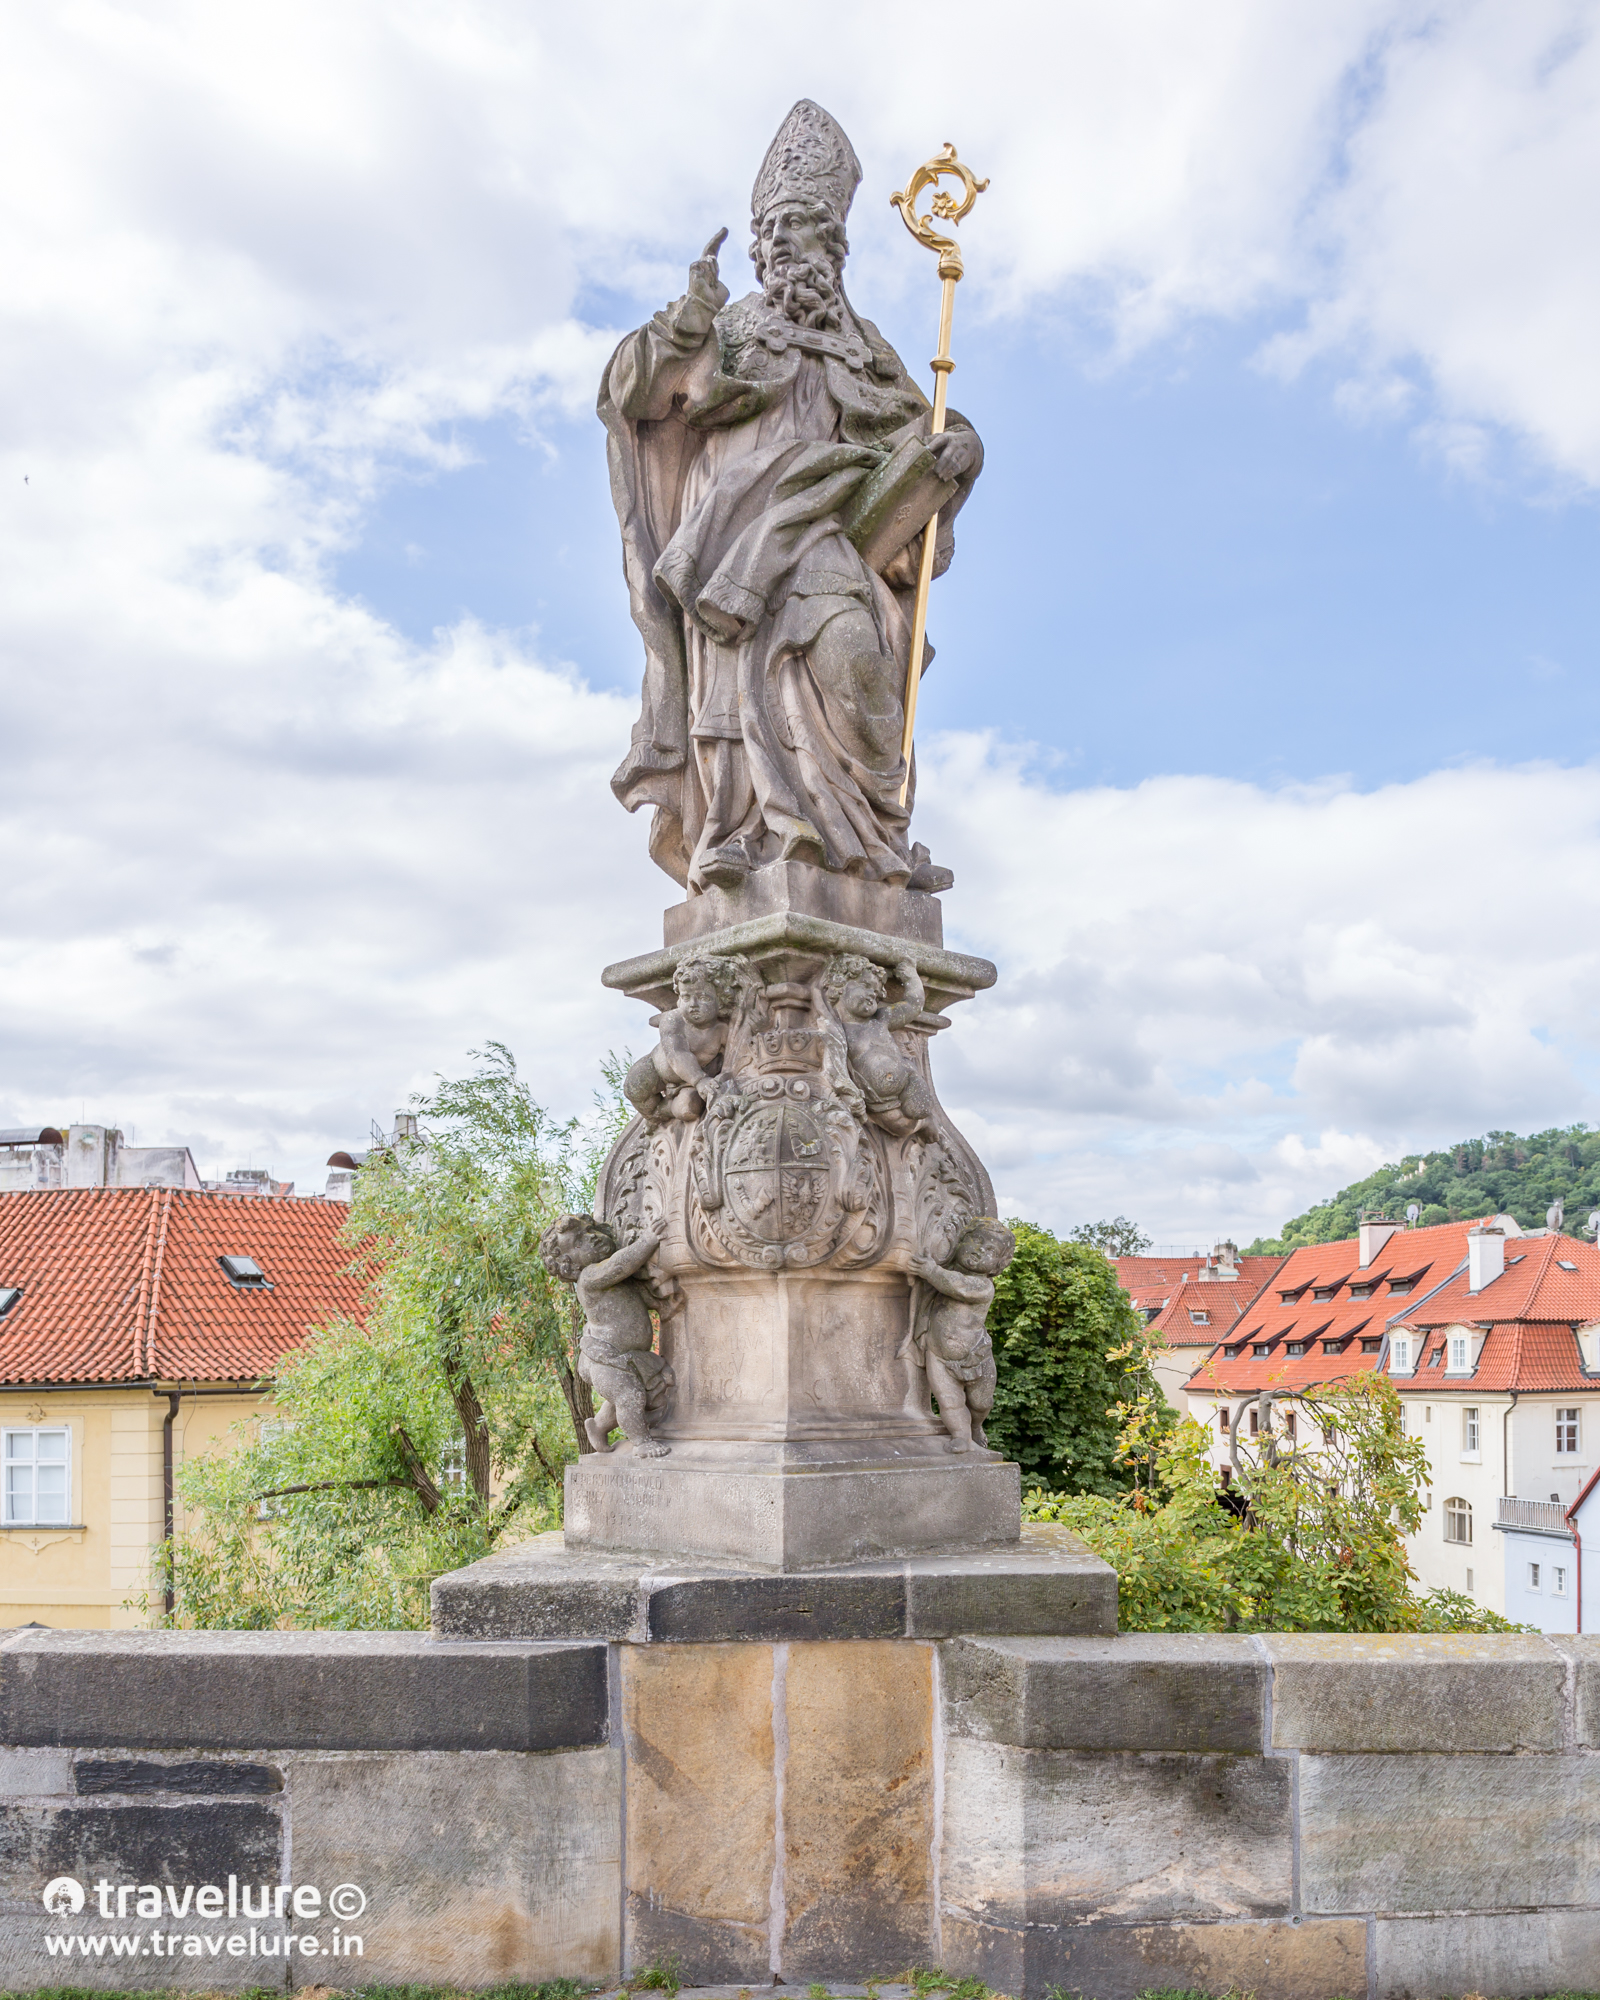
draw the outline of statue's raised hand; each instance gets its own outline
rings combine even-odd
[[[700,257],[690,264],[688,290],[689,296],[706,304],[715,312],[725,305],[730,295],[726,286],[719,280],[718,253],[729,232],[725,227],[718,230],[706,246]]]

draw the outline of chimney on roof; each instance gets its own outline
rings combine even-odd
[[[1359,1227],[1359,1267],[1363,1269],[1369,1268],[1399,1225],[1387,1219],[1362,1217]]]
[[[74,1188],[107,1186],[108,1153],[114,1150],[114,1137],[105,1127],[85,1124],[75,1124],[69,1127],[62,1165],[62,1185]]]
[[[1469,1293],[1478,1293],[1503,1273],[1505,1256],[1505,1234],[1500,1228],[1479,1226],[1469,1230],[1467,1236],[1469,1263]]]
[[[394,1115],[394,1126],[390,1143],[396,1144],[403,1139],[416,1140],[419,1136],[417,1114],[398,1110]]]

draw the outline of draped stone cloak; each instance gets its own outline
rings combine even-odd
[[[873,325],[848,313],[837,333],[793,326],[756,294],[723,308],[704,332],[707,306],[686,296],[622,342],[608,364],[599,397],[632,610],[647,651],[641,712],[612,788],[629,811],[652,804],[651,856],[684,885],[697,844],[737,829],[707,827],[721,810],[707,795],[705,747],[719,740],[745,759],[751,800],[740,834],[755,864],[792,856],[881,879],[903,880],[909,866],[900,756],[864,736],[857,702],[810,671],[806,652],[831,618],[856,605],[872,617],[880,650],[899,664],[895,712],[903,692],[921,535],[874,574],[841,529],[840,515],[862,480],[906,438],[930,433],[930,404]],[[939,517],[934,574],[947,568],[954,552],[953,520],[979,470],[975,464]],[[952,411],[949,428],[970,428]]]

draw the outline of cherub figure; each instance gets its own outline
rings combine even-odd
[[[596,1452],[610,1451],[609,1433],[619,1426],[640,1458],[665,1456],[671,1448],[651,1435],[651,1419],[664,1414],[673,1379],[669,1366],[653,1349],[650,1297],[639,1275],[661,1242],[662,1228],[651,1229],[620,1251],[610,1229],[590,1215],[568,1215],[545,1230],[540,1241],[540,1257],[549,1273],[575,1286],[585,1319],[576,1371],[602,1401],[584,1426]]]
[[[673,982],[678,1005],[659,1016],[659,1046],[631,1066],[624,1084],[625,1095],[651,1125],[673,1119],[697,1119],[717,1102],[731,1023],[756,982],[749,965],[741,958],[702,955],[687,957],[675,968]],[[731,1101],[720,1108],[732,1110]]]
[[[929,1288],[918,1309],[916,1343],[921,1348],[930,1388],[938,1402],[940,1418],[950,1436],[946,1449],[956,1454],[987,1445],[983,1424],[993,1405],[997,1373],[985,1320],[996,1291],[993,1280],[1010,1262],[1016,1249],[1013,1233],[994,1218],[982,1217],[971,1220],[955,1243],[945,1266],[922,1254],[911,1258],[910,1270]]]
[[[824,1006],[817,1010],[832,1019],[843,1039],[850,1082],[859,1090],[864,1114],[895,1136],[934,1132],[935,1105],[930,1087],[893,1038],[894,1031],[913,1021],[925,1008],[925,991],[914,963],[906,958],[894,966],[894,977],[903,988],[903,999],[888,1005],[886,976],[879,966],[857,953],[841,953],[830,959],[817,986]]]

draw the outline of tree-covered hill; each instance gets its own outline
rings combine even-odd
[[[1525,1136],[1500,1131],[1388,1165],[1287,1222],[1278,1239],[1261,1238],[1249,1246],[1249,1254],[1286,1252],[1305,1244],[1338,1240],[1355,1235],[1362,1210],[1400,1220],[1411,1202],[1420,1205],[1420,1227],[1501,1212],[1512,1213],[1523,1227],[1543,1227],[1550,1203],[1559,1195],[1565,1202],[1565,1229],[1572,1234],[1585,1233],[1589,1213],[1600,1206],[1600,1132],[1581,1124]]]

